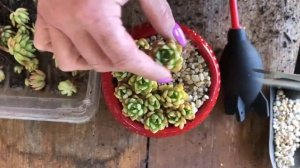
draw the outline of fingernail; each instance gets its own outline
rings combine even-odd
[[[171,78],[163,78],[159,80],[158,81],[159,84],[164,84],[172,82],[174,80]]]
[[[173,29],[173,34],[174,38],[178,41],[178,43],[184,47],[186,46],[187,42],[186,38],[183,32],[183,31],[177,23],[176,23]]]

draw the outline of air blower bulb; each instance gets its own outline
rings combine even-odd
[[[243,122],[246,117],[246,113],[251,110],[255,111],[259,114],[263,116],[269,116],[269,112],[268,101],[262,92],[263,84],[259,82],[254,78],[259,76],[254,71],[254,69],[263,69],[263,64],[260,55],[256,49],[251,43],[248,38],[245,29],[240,27],[239,21],[237,5],[237,0],[230,0],[232,27],[228,33],[228,42],[222,54],[220,61],[220,65],[222,84],[224,96],[224,102],[225,110],[226,114],[236,115],[238,121]]]

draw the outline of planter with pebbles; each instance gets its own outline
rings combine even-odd
[[[104,97],[111,112],[114,114],[115,118],[127,128],[139,134],[150,137],[163,137],[175,135],[185,132],[197,126],[208,116],[215,104],[219,93],[220,85],[220,76],[217,62],[211,49],[203,39],[193,31],[184,26],[181,27],[189,40],[190,40],[184,48],[174,41],[165,39],[158,35],[151,26],[145,24],[135,27],[131,32],[132,36],[134,37],[139,48],[150,56],[157,62],[164,66],[171,71],[174,81],[167,84],[160,84],[137,75],[127,72],[104,73],[102,76],[102,84]]]

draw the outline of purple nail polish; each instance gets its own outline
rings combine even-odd
[[[178,24],[176,23],[173,29],[173,34],[174,38],[178,41],[178,43],[184,47],[186,46],[187,42],[186,38],[182,30]]]
[[[171,82],[174,80],[171,78],[163,78],[157,81],[159,84],[166,84]]]

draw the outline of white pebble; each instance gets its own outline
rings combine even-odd
[[[203,102],[200,100],[196,100],[196,107],[199,108],[202,106]]]
[[[200,81],[204,81],[204,77],[203,73],[200,73],[199,75]]]
[[[192,75],[192,79],[195,83],[196,82],[200,81],[200,79],[198,75]]]

